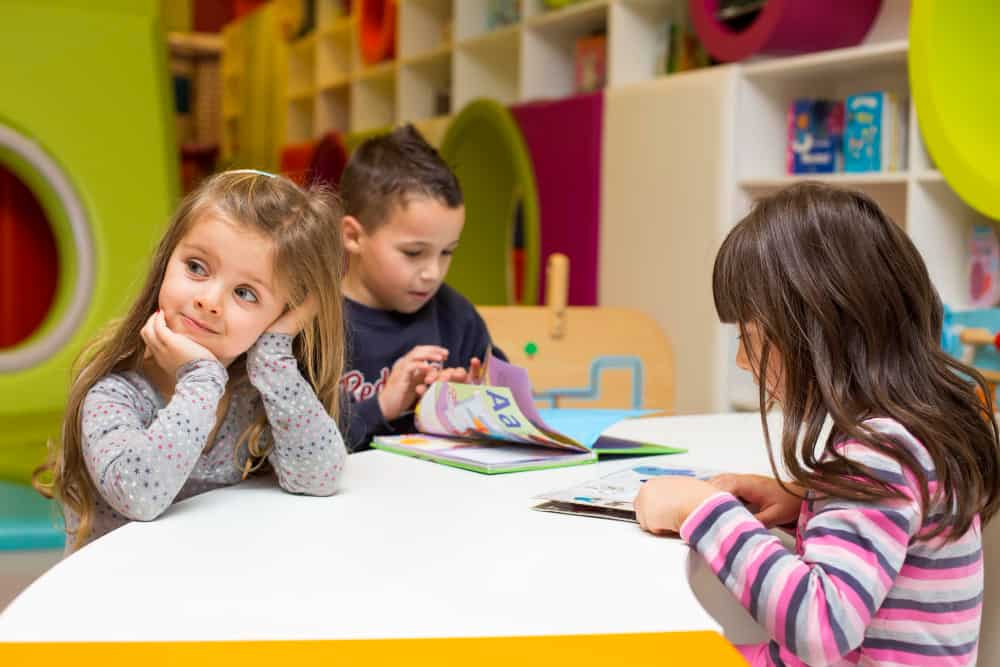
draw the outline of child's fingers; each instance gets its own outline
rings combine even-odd
[[[771,527],[778,524],[782,519],[782,508],[777,505],[773,505],[764,508],[754,516],[767,527]]]
[[[140,336],[144,343],[145,347],[143,358],[144,360],[148,360],[153,356],[152,345],[150,341],[150,337],[151,335],[150,330],[152,326],[151,322],[147,322],[140,331]]]
[[[637,521],[641,529],[645,531],[650,532],[650,530],[647,524],[645,513],[641,509],[637,509],[636,514]]]
[[[410,352],[405,355],[408,360],[417,361],[433,361],[442,362],[448,357],[448,349],[439,346],[421,345],[413,348]]]
[[[741,489],[742,485],[739,475],[729,473],[725,473],[711,478],[708,482],[720,490],[730,493],[734,495],[738,495],[737,491]]]
[[[426,383],[425,379],[429,372],[436,370],[434,367],[429,366],[422,362],[411,362],[407,364],[405,373],[411,384]]]
[[[149,319],[140,332],[141,336],[146,343],[148,349],[153,355],[164,346],[157,327],[157,323],[159,319],[159,312],[149,318]]]

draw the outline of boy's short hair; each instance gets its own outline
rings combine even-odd
[[[408,198],[414,196],[430,197],[453,209],[463,204],[463,196],[456,176],[437,152],[412,125],[408,124],[389,133],[376,136],[363,142],[352,154],[341,179],[340,192],[346,214],[357,219],[369,234],[386,222],[394,206],[405,205]]]

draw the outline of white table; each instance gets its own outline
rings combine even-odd
[[[0,641],[57,641],[315,639],[484,636],[718,630],[741,642],[755,637],[758,630],[710,573],[702,560],[678,540],[652,537],[635,524],[530,511],[535,495],[632,465],[636,459],[546,471],[487,476],[373,450],[350,457],[343,490],[331,498],[310,498],[284,493],[267,479],[201,495],[175,505],[154,522],[129,524],[88,545],[46,572],[0,615]],[[670,457],[669,462],[747,472],[769,471],[756,414],[646,419],[620,423],[610,433],[689,448],[689,453]]]

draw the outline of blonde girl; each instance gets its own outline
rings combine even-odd
[[[321,191],[305,191],[285,178],[251,170],[223,172],[207,180],[181,203],[154,255],[147,281],[126,316],[112,325],[82,353],[76,365],[61,440],[48,463],[36,473],[36,488],[62,502],[70,552],[131,520],[154,520],[175,501],[238,482],[267,459],[283,489],[295,493],[326,496],[335,492],[347,454],[337,424],[343,343],[340,283],[341,243],[339,206]]]

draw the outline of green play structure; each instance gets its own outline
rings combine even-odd
[[[457,174],[466,203],[466,222],[461,243],[461,251],[455,255],[447,281],[477,305],[515,305],[513,268],[511,259],[516,217],[520,214],[524,249],[522,305],[534,305],[537,300],[540,238],[538,201],[532,163],[517,123],[507,108],[497,101],[483,99],[471,102],[454,118],[443,139],[440,153]]]
[[[177,197],[177,161],[165,44],[159,25],[158,0],[6,0],[0,4],[0,25],[4,26],[0,58],[0,164],[35,194],[56,241],[58,260],[55,301],[39,327],[25,339],[0,351],[0,478],[24,481],[43,458],[45,439],[57,436],[70,379],[70,366],[88,339],[127,307],[144,278],[148,261]],[[14,279],[32,281],[31,271],[53,271],[52,266],[30,266]],[[19,224],[15,209],[12,224]]]
[[[986,216],[1000,220],[1000,134],[996,130],[998,119],[994,98],[1000,90],[1000,42],[995,34],[1000,16],[1000,7],[996,3],[958,2],[951,0],[920,0],[912,4],[910,31],[909,69],[912,92],[925,143],[940,172],[963,200]]]

